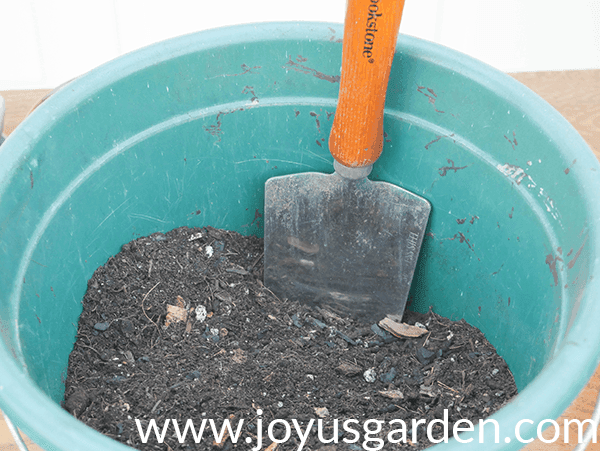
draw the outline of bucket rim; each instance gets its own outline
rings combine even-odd
[[[3,181],[8,179],[13,168],[22,162],[28,151],[57,118],[69,112],[74,104],[113,82],[150,66],[188,54],[234,44],[287,40],[308,40],[330,43],[332,29],[341,34],[344,25],[324,22],[277,22],[237,25],[198,32],[170,39],[126,54],[94,69],[66,85],[29,116],[3,143],[0,158],[5,164],[0,165],[0,199],[3,194]],[[596,368],[600,357],[600,330],[597,326],[597,319],[600,315],[600,302],[593,302],[600,292],[600,280],[593,278],[587,283],[579,311],[586,310],[586,315],[577,315],[554,356],[518,396],[492,416],[503,429],[514,427],[518,419],[528,418],[535,422],[531,430],[543,419],[537,412],[542,411],[556,419],[584,387]],[[581,164],[600,170],[600,164],[586,143],[568,121],[543,99],[510,76],[476,59],[438,44],[401,34],[396,49],[397,54],[409,54],[463,75],[518,108],[532,113],[530,117],[540,129],[558,143],[561,150],[569,148],[569,158],[576,157]],[[0,408],[29,436],[40,445],[52,449],[101,451],[108,448],[125,450],[130,448],[107,437],[80,422],[58,406],[33,382],[16,362],[4,343],[0,341],[0,360],[8,363],[0,367]],[[592,193],[600,192],[600,178],[591,171],[578,171],[577,176],[582,192],[591,194],[584,199],[591,223],[600,224],[600,203],[592,201]],[[600,261],[600,231],[589,239],[592,273],[597,272]],[[453,440],[449,443],[434,446],[446,446],[447,450],[465,450],[478,448],[479,443],[461,444]],[[489,449],[517,449],[521,444],[515,442],[495,444],[486,434],[486,444]],[[562,398],[540,397],[540,393],[564,393]],[[478,437],[478,428],[469,436]],[[33,412],[29,406],[38,406]]]

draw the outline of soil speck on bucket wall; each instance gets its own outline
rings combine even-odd
[[[507,365],[480,331],[462,321],[453,322],[432,312],[423,315],[408,311],[402,321],[426,329],[426,333],[416,338],[397,338],[376,324],[363,324],[331,313],[278,299],[262,285],[262,240],[208,227],[191,229],[186,227],[133,240],[92,275],[84,299],[77,337],[69,362],[64,408],[87,425],[112,438],[140,450],[219,450],[242,449],[296,450],[302,445],[295,424],[309,433],[302,449],[363,450],[366,420],[382,420],[379,436],[386,441],[385,448],[419,450],[430,445],[424,425],[412,430],[412,420],[443,419],[447,411],[450,437],[454,423],[464,418],[475,422],[490,415],[516,394],[516,386]],[[392,444],[387,441],[389,429],[399,431],[399,423],[388,425],[393,419],[406,422],[404,443]],[[181,439],[189,419],[197,433],[206,419],[202,440],[197,444],[191,430]],[[230,420],[231,430],[218,439],[224,420]],[[271,437],[281,441],[287,435],[285,422],[290,425],[291,437],[282,443],[272,443]],[[440,423],[432,429],[435,439],[444,436]],[[144,439],[154,420],[162,444],[153,431]],[[347,419],[357,420],[347,428],[342,425]],[[392,438],[403,439],[402,433],[396,431]]]

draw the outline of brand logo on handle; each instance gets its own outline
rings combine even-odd
[[[379,13],[379,6],[378,4],[379,0],[372,0],[368,7],[368,14],[366,22],[366,27],[365,34],[364,38],[363,57],[368,58],[370,63],[374,63],[373,52],[375,38],[375,34],[378,30],[377,29],[377,19],[382,16],[382,13]]]

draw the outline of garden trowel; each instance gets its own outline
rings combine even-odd
[[[402,316],[408,295],[430,211],[430,204],[424,199],[388,182],[373,182],[367,178],[383,147],[383,116],[386,91],[401,18],[404,0],[349,0],[346,13],[339,98],[329,141],[329,149],[335,160],[333,174],[303,173],[271,178],[265,184],[264,236],[265,250],[264,282],[266,286],[279,297],[324,307],[341,314],[367,320],[378,320],[390,314]]]

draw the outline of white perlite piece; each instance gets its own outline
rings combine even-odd
[[[214,254],[214,250],[212,246],[208,245],[207,247],[206,245],[205,251],[206,255],[210,258]]]
[[[374,368],[370,368],[363,373],[363,376],[366,382],[371,383],[375,382],[376,378],[376,374]]]
[[[203,322],[207,317],[207,311],[205,306],[201,305],[197,306],[195,311],[196,315],[196,320],[200,322]]]
[[[327,408],[328,407],[323,407],[319,408],[314,408],[314,410],[317,416],[318,416],[321,418],[327,418],[325,417],[329,416],[329,412]]]

